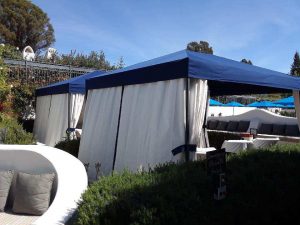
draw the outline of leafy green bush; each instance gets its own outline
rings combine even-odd
[[[6,45],[2,45],[1,48],[3,58],[15,59],[22,60],[22,53],[18,48],[8,44],[4,44]]]
[[[24,130],[23,129],[22,125],[19,124],[16,119],[10,118],[6,116],[2,115],[0,117],[0,138],[4,144],[35,144],[35,140],[32,134],[33,133],[29,133]]]
[[[80,144],[80,140],[71,140],[67,139],[62,141],[61,141],[56,144],[55,147],[56,148],[63,150],[67,152],[76,157],[78,157],[79,148]]]
[[[214,131],[208,131],[209,146],[214,147],[217,149],[220,149],[222,145],[225,140],[237,140],[241,139],[240,135],[239,134],[229,133]]]
[[[296,117],[296,111],[295,110],[291,111],[287,111],[283,110],[284,111],[280,111],[280,115],[290,117]]]
[[[35,87],[27,85],[15,84],[11,90],[12,96],[12,107],[15,112],[18,116],[20,118],[24,117],[25,115],[25,113],[29,105],[33,102],[34,98],[34,95]]]
[[[248,224],[296,224],[300,222],[298,214],[300,181],[300,145],[288,145],[286,146],[276,146],[268,150],[249,151],[229,156],[227,162],[227,180],[228,196],[222,201],[213,200],[211,192],[212,188],[210,180],[206,175],[205,166],[205,161],[192,162],[179,165],[172,164],[160,166],[152,171],[134,174],[127,171],[102,178],[93,184],[89,188],[82,196],[82,200],[79,204],[78,213],[76,224],[83,225],[104,224],[121,225],[171,224],[175,225],[184,224],[192,225],[197,224],[217,225]]]
[[[7,100],[7,97],[9,93],[9,87],[6,81],[7,77],[7,72],[8,68],[7,67],[4,63],[3,58],[5,54],[6,50],[7,52],[7,48],[5,45],[1,45],[0,43],[0,98],[1,106],[3,102]]]

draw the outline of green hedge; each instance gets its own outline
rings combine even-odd
[[[32,133],[27,132],[23,129],[22,125],[18,123],[16,119],[10,118],[6,116],[2,115],[0,115],[0,138],[4,145],[5,144],[35,144],[36,142],[34,138]]]
[[[56,148],[63,150],[71,154],[76,157],[78,157],[79,148],[80,144],[80,140],[70,140],[66,139],[66,140],[61,141],[56,144],[55,147]]]
[[[237,140],[241,139],[241,138],[239,134],[229,133],[214,131],[208,131],[209,146],[214,147],[217,149],[220,149],[222,145],[225,140]]]
[[[228,195],[226,199],[218,202],[212,199],[210,180],[206,177],[205,162],[193,162],[180,165],[173,164],[161,166],[149,172],[133,174],[126,171],[120,174],[104,177],[90,186],[88,190],[83,194],[82,200],[79,204],[78,213],[76,224],[85,225],[101,224],[122,225],[170,224],[175,225],[188,224],[192,225],[201,224],[213,225],[252,224],[295,224],[299,223],[300,177],[300,145],[289,145],[287,146],[276,146],[269,150],[251,151],[229,156],[227,164]]]

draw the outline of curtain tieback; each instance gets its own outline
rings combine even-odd
[[[179,146],[172,150],[172,153],[174,156],[182,152],[196,152],[196,147],[198,146],[193,144],[189,144],[187,145],[183,145]]]
[[[73,128],[68,128],[66,131],[66,133],[70,133],[75,131],[77,129]]]

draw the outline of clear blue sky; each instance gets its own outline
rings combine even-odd
[[[300,0],[252,0],[248,1],[238,0],[125,0],[35,0],[31,1],[36,4],[47,13],[55,30],[56,41],[54,46],[61,53],[67,53],[74,49],[85,54],[93,50],[103,50],[109,61],[114,62],[122,55],[127,66],[149,59],[184,49],[189,41],[207,40],[213,48],[216,55],[237,60],[244,58],[251,59],[254,64],[286,73],[289,71],[293,56],[296,50],[300,50]]]

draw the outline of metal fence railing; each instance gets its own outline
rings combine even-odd
[[[65,80],[74,77],[90,72],[95,71],[95,69],[74,67],[67,65],[58,65],[45,63],[25,61],[21,60],[4,59],[4,63],[8,66],[8,82],[18,82],[22,84],[34,85],[37,87],[41,87],[53,83]]]

